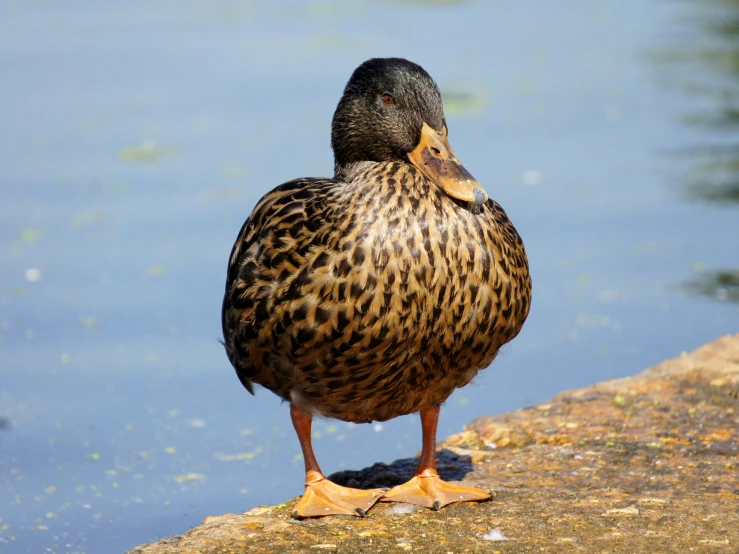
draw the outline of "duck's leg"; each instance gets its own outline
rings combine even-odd
[[[412,479],[406,483],[395,487],[385,494],[381,500],[385,502],[404,502],[438,510],[442,507],[453,502],[487,500],[492,496],[486,491],[481,489],[452,484],[441,480],[436,470],[436,433],[440,407],[436,406],[420,411],[422,426],[422,451],[418,467]]]
[[[359,490],[340,486],[328,480],[322,473],[313,452],[311,440],[311,429],[312,419],[311,415],[303,413],[299,408],[291,403],[291,418],[300,443],[305,463],[306,478],[305,493],[296,505],[293,511],[293,517],[316,517],[337,514],[346,514],[364,517],[367,510],[377,502],[386,489]]]

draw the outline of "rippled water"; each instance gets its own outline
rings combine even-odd
[[[455,432],[474,417],[541,402],[562,389],[629,374],[738,328],[739,172],[736,106],[739,80],[738,3],[731,0],[590,3],[462,2],[159,2],[98,3],[10,2],[0,5],[0,253],[0,552],[120,552],[141,542],[182,531],[211,515],[282,501],[302,492],[302,464],[285,405],[263,390],[254,399],[241,388],[217,340],[226,261],[238,228],[260,196],[286,179],[330,175],[329,121],[344,84],[357,63],[371,56],[401,55],[423,64],[440,84],[446,100],[451,142],[462,161],[506,209],[527,243],[535,289],[533,309],[523,332],[474,384],[456,393],[442,410],[439,437]],[[350,426],[342,422],[318,421],[314,444],[325,472],[413,455],[421,445],[418,418],[406,417],[379,425]]]

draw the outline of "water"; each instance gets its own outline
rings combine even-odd
[[[527,244],[534,282],[534,306],[524,330],[475,384],[455,393],[442,411],[439,437],[458,431],[472,418],[541,402],[561,390],[633,373],[725,333],[739,331],[737,301],[739,167],[736,110],[739,48],[727,13],[738,14],[736,1],[572,2],[565,7],[539,2],[243,2],[219,2],[101,3],[5,2],[0,9],[0,193],[0,376],[0,548],[2,552],[112,553],[189,528],[208,516],[283,501],[302,492],[302,465],[285,404],[262,390],[253,398],[241,388],[220,346],[220,307],[227,257],[239,227],[261,194],[288,178],[330,175],[329,121],[346,79],[357,64],[370,56],[401,55],[423,64],[439,83],[446,99],[451,141],[459,157],[509,213]],[[411,456],[420,448],[419,420],[411,415],[380,425],[351,426],[334,420],[317,422],[315,446],[325,472]]]

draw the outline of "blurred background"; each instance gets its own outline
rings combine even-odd
[[[370,56],[404,56],[423,65],[442,87],[454,151],[494,198],[503,205],[526,241],[534,283],[534,305],[523,332],[474,383],[451,397],[441,415],[439,438],[458,431],[471,419],[542,402],[561,390],[636,372],[727,333],[739,331],[739,0],[624,0],[608,2],[446,1],[206,1],[121,2],[10,0],[0,6],[0,552],[108,553],[185,530],[207,516],[281,502],[302,492],[302,464],[286,406],[265,390],[252,397],[240,386],[220,344],[220,310],[227,259],[237,232],[258,199],[271,188],[294,177],[331,175],[330,120],[345,83],[355,67]],[[410,416],[381,424],[355,426],[319,420],[313,437],[318,457],[326,473],[414,455],[420,447],[419,418]]]

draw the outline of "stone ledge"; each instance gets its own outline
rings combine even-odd
[[[739,552],[739,334],[725,337],[637,375],[562,393],[547,403],[497,416],[483,416],[440,444],[439,469],[444,479],[454,479],[492,490],[496,497],[485,503],[452,505],[436,512],[399,504],[377,504],[366,519],[338,517],[297,521],[289,516],[294,499],[282,505],[206,518],[203,524],[184,534],[134,548],[126,554],[215,554],[237,552],[423,552],[432,553],[497,552]],[[365,487],[394,485],[410,477],[416,461],[407,459],[331,476],[337,482]]]

